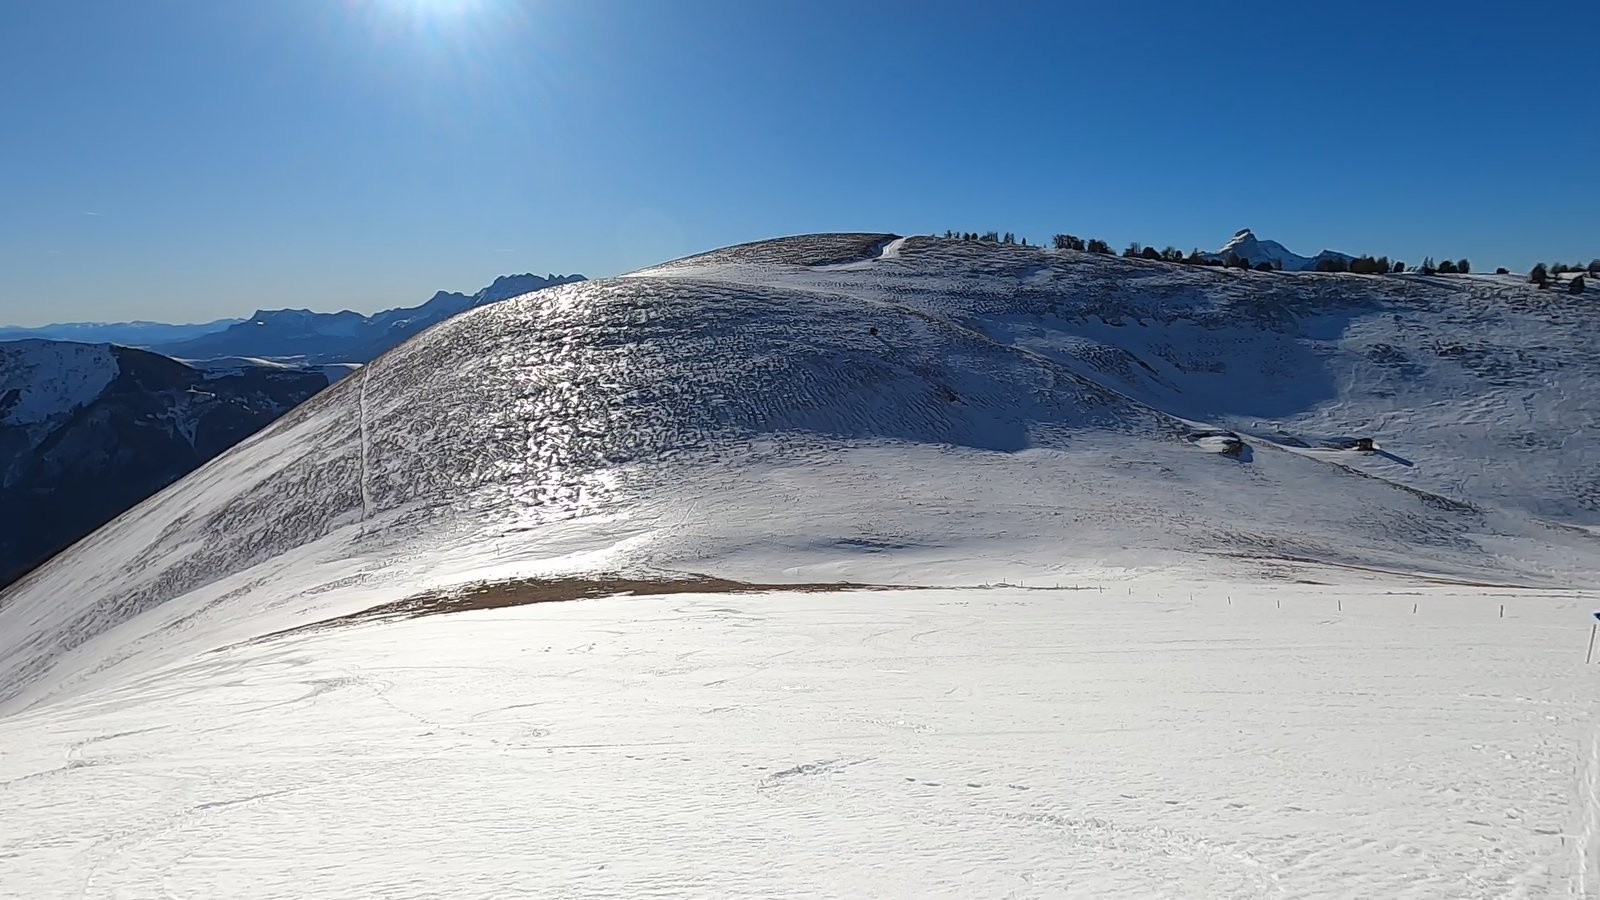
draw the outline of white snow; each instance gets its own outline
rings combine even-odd
[[[7,812],[0,830],[0,875],[9,892],[30,898],[125,897],[540,896],[1295,897],[1581,897],[1594,880],[1595,669],[1581,666],[1588,597],[1349,581],[1334,586],[1108,578],[1082,588],[635,597],[499,610],[332,631],[217,651],[109,689],[0,722],[0,777]]]
[[[744,247],[476,309],[409,341],[103,529],[0,596],[0,882],[23,896],[975,896],[1593,897],[1600,891],[1598,667],[1582,665],[1600,571],[1600,409],[1593,312],[1531,287],[1482,282],[1225,272],[1076,254],[869,235]],[[848,580],[928,589],[618,597],[280,634],[433,589],[538,575],[702,573],[768,584]],[[1327,449],[1378,437],[1381,452]]]
[[[0,343],[0,424],[32,425],[69,414],[99,396],[120,371],[109,345],[27,339]],[[15,399],[7,400],[12,391],[16,391]]]

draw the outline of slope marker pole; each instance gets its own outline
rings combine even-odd
[[[1586,656],[1585,664],[1588,665],[1592,659],[1597,629],[1600,629],[1600,623],[1591,626],[1591,635]]]

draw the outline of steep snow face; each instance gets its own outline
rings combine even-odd
[[[0,701],[20,707],[187,653],[199,642],[248,638],[417,591],[485,578],[604,570],[708,572],[759,581],[786,578],[951,584],[1149,565],[1291,567],[1307,560],[1492,582],[1591,583],[1600,509],[1579,487],[1600,474],[1594,433],[1569,423],[1594,421],[1593,317],[1518,287],[1459,288],[1421,279],[1250,273],[885,235],[830,235],[729,248],[609,281],[571,285],[470,311],[401,346],[60,557],[0,598]],[[1361,435],[1378,437],[1379,452],[1349,450]],[[1531,456],[1520,432],[1548,442]]]
[[[118,368],[109,346],[28,339],[0,343],[0,424],[29,426],[64,417],[96,398],[118,374]]]
[[[1249,228],[1238,231],[1213,257],[1224,261],[1231,256],[1238,256],[1250,262],[1253,266],[1265,262],[1271,263],[1275,268],[1286,271],[1310,271],[1315,269],[1318,262],[1324,259],[1340,259],[1348,261],[1354,258],[1346,254],[1325,250],[1314,257],[1306,257],[1293,253],[1276,241],[1258,239]]]

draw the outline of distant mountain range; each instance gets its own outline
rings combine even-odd
[[[291,359],[308,364],[362,363],[368,361],[431,326],[467,310],[545,288],[585,280],[582,275],[521,275],[500,276],[489,286],[473,294],[441,291],[421,306],[386,310],[369,316],[350,311],[328,313],[290,309],[257,311],[248,319],[215,332],[183,340],[144,345],[153,350],[178,359],[201,360],[218,357]]]
[[[108,323],[81,322],[77,323],[61,323],[35,327],[0,326],[0,341],[35,339],[116,344],[139,347],[153,344],[183,341],[221,330],[246,320],[236,318],[225,318],[209,322],[193,324],[171,324],[143,321]]]
[[[0,587],[266,425],[330,384],[328,376],[317,370],[243,364],[203,371],[148,351],[109,345],[30,339],[0,343],[0,511]]]
[[[1292,252],[1276,241],[1258,239],[1250,228],[1240,229],[1218,252],[1209,256],[1218,261],[1225,261],[1232,256],[1242,257],[1254,266],[1266,261],[1282,271],[1314,271],[1320,261],[1331,259],[1341,260],[1347,263],[1356,258],[1350,255],[1325,249],[1313,257],[1301,256]]]
[[[392,308],[368,316],[351,311],[317,312],[306,309],[257,310],[249,319],[222,319],[203,324],[175,325],[147,322],[111,323],[70,323],[31,328],[0,328],[0,341],[37,339],[119,344],[151,350],[186,362],[236,358],[250,364],[268,360],[287,360],[308,365],[334,365],[366,362],[421,331],[463,311],[552,286],[585,280],[583,275],[504,275],[474,294],[440,291],[421,306]]]

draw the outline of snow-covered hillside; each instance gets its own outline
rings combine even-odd
[[[29,339],[11,342],[0,350],[0,425],[26,427],[35,426],[87,404],[101,393],[119,372],[111,346]]]
[[[400,345],[0,594],[0,762],[18,837],[0,837],[0,870],[35,896],[429,894],[1084,896],[1591,896],[1600,886],[1594,670],[1580,665],[1600,563],[1597,319],[1575,298],[1485,280],[1243,272],[954,241],[855,233],[760,242],[470,310]],[[529,605],[625,590],[635,598]]]

